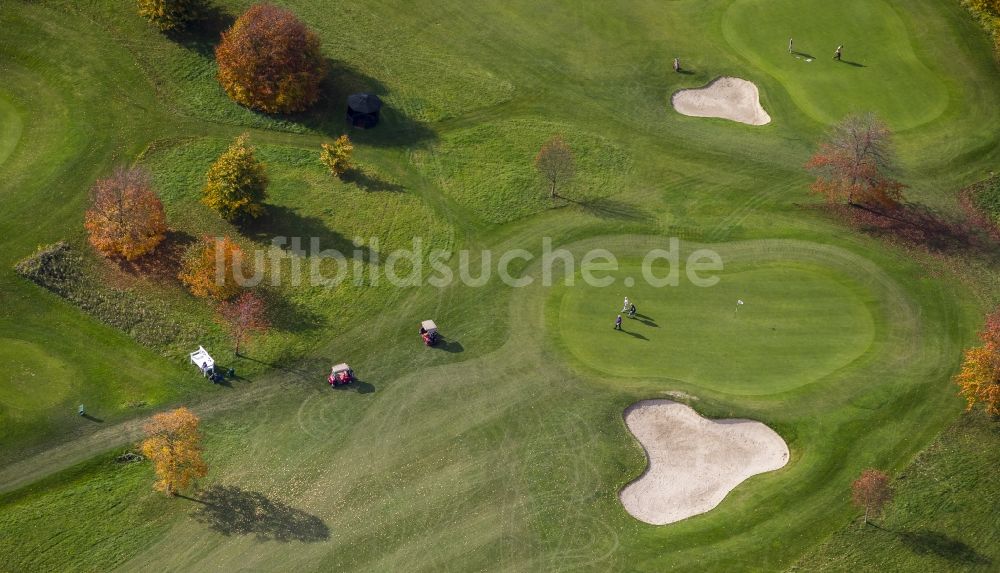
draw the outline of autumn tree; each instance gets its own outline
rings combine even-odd
[[[241,343],[252,333],[265,331],[269,328],[270,324],[267,318],[267,311],[265,303],[260,297],[251,292],[244,292],[234,300],[221,303],[218,310],[220,316],[227,327],[235,343],[235,354],[239,356]]]
[[[157,478],[154,487],[159,491],[172,495],[187,487],[193,479],[204,477],[207,473],[207,466],[202,457],[201,435],[199,429],[199,418],[187,408],[182,407],[172,411],[156,414],[144,427],[147,438],[141,444],[142,453],[152,461]]]
[[[852,485],[852,501],[856,507],[865,508],[864,525],[868,523],[869,514],[874,515],[879,515],[892,496],[892,490],[889,476],[883,472],[875,469],[865,469]]]
[[[267,4],[255,4],[237,19],[230,29],[223,33],[221,41],[216,50],[219,81],[229,97],[241,105],[269,113],[289,113],[305,110],[318,100],[321,81],[326,71],[318,36],[288,10]]]
[[[205,10],[205,0],[137,0],[139,15],[143,17],[163,31],[167,31],[183,29],[191,22],[199,18]]]
[[[557,194],[557,186],[571,179],[575,173],[575,163],[572,151],[565,142],[561,135],[555,135],[542,146],[535,159],[535,166],[548,183],[551,198],[555,198]]]
[[[120,257],[132,261],[154,250],[164,239],[167,228],[163,205],[153,190],[148,174],[140,168],[119,168],[110,177],[96,181],[91,191],[91,204],[85,215],[85,224],[91,244],[99,251],[107,256]]]
[[[890,209],[899,205],[905,186],[892,177],[896,169],[891,139],[891,131],[874,113],[850,115],[837,124],[805,166],[818,177],[812,185],[813,191],[824,196],[830,203],[843,202],[868,208],[877,207]]]
[[[217,159],[210,167],[206,175],[206,183],[203,189],[203,202],[213,209],[219,212],[222,217],[231,222],[239,222],[258,217],[264,212],[263,202],[266,198],[266,190],[268,183],[264,164],[255,157],[255,149],[248,144],[248,134],[242,134]]]
[[[984,345],[966,350],[959,374],[954,378],[960,388],[960,394],[967,400],[967,409],[971,409],[978,403],[983,403],[989,415],[1000,416],[1000,306],[987,317],[984,327],[978,334]]]
[[[217,238],[206,237],[190,246],[184,256],[181,270],[178,277],[196,297],[210,297],[220,301],[231,299],[238,294],[245,285],[254,278],[251,266],[240,247],[228,237]]]
[[[333,175],[338,176],[342,175],[353,166],[351,160],[353,152],[353,146],[348,136],[344,133],[331,144],[325,143],[321,144],[322,149],[320,159],[328,168]]]

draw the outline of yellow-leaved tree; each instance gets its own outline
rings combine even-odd
[[[344,133],[331,144],[325,143],[321,144],[322,149],[320,159],[326,165],[332,174],[338,177],[342,175],[353,166],[351,160],[353,152],[353,145],[348,136]]]
[[[145,18],[161,30],[168,31],[183,29],[191,22],[199,18],[206,10],[206,0],[137,0],[139,15]]]
[[[157,477],[154,487],[159,491],[172,495],[187,487],[193,479],[204,477],[207,473],[207,466],[202,457],[201,434],[199,430],[199,418],[187,408],[183,407],[170,411],[154,415],[144,427],[147,437],[143,442],[141,448],[144,455],[152,461]]]
[[[966,350],[960,372],[955,378],[955,382],[961,387],[960,394],[966,398],[968,410],[978,403],[984,404],[988,413],[994,416],[1000,416],[1000,307],[987,316],[984,327],[978,334],[984,345]]]
[[[238,222],[259,217],[264,211],[263,201],[265,200],[268,181],[263,163],[255,157],[255,149],[248,144],[248,134],[242,134],[211,166],[206,175],[206,184],[203,190],[203,202],[213,209],[219,212],[222,217],[231,222]]]

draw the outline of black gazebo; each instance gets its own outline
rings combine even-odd
[[[346,117],[347,123],[356,128],[366,129],[374,127],[378,124],[379,114],[382,103],[380,99],[377,95],[368,93],[359,93],[348,96],[347,101],[347,110]]]

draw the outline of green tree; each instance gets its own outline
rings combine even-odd
[[[139,15],[143,17],[163,31],[177,30],[185,27],[191,22],[199,18],[205,9],[205,0],[137,0]]]
[[[255,149],[248,144],[248,134],[243,134],[211,165],[206,176],[206,184],[203,190],[203,202],[210,207],[219,212],[222,217],[231,222],[240,222],[250,218],[258,218],[264,211],[263,201],[266,197],[267,178],[264,164],[255,158]]]

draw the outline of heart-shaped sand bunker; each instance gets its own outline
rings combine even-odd
[[[758,88],[751,82],[738,78],[725,76],[717,78],[702,88],[680,90],[672,96],[671,103],[678,112],[684,115],[699,117],[713,117],[727,119],[753,125],[764,125],[772,120],[760,104]]]
[[[631,406],[623,413],[626,424],[645,449],[649,462],[647,471],[620,491],[620,500],[630,514],[641,521],[656,525],[672,523],[710,510],[717,506],[732,489],[751,476],[781,468],[789,461],[789,451],[785,442],[778,434],[762,423],[750,420],[736,419],[713,420],[704,418],[688,406],[668,400],[645,400]]]

